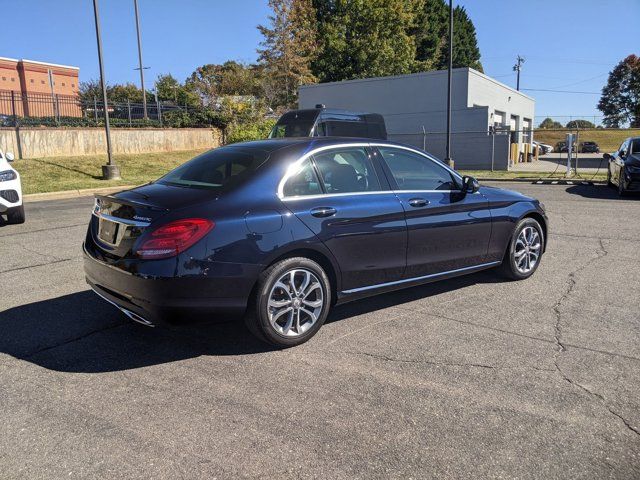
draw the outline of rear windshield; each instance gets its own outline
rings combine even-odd
[[[225,189],[233,187],[252,175],[255,170],[268,158],[268,152],[262,150],[231,147],[223,147],[202,154],[175,169],[159,179],[157,183],[189,188],[218,189]]]
[[[273,128],[268,138],[299,137],[308,137],[315,122],[318,112],[316,111],[293,111],[284,114]]]

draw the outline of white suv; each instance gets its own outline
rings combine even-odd
[[[19,224],[25,222],[25,216],[24,207],[22,201],[22,195],[20,175],[9,163],[13,161],[14,157],[12,153],[8,152],[5,155],[0,149],[0,215],[6,214],[8,223]]]

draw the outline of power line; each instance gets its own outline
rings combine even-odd
[[[601,95],[601,92],[594,92],[576,91],[566,90],[544,89],[538,89],[524,88],[521,90],[530,91],[546,92],[559,93],[584,94],[599,95]]]

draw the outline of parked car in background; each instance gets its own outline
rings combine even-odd
[[[581,143],[580,144],[580,152],[583,153],[599,153],[600,151],[598,144],[594,142],[590,141],[586,141]]]
[[[617,187],[619,195],[623,196],[629,191],[640,191],[640,137],[627,138],[621,145],[617,151],[611,154],[607,153],[603,155],[604,159],[608,161],[607,180],[608,185]]]
[[[565,141],[561,141],[556,143],[555,148],[555,152],[564,153],[568,153],[568,147],[566,142]],[[572,146],[572,152],[576,152],[577,150],[575,142]]]
[[[333,136],[365,138],[384,140],[388,139],[384,119],[381,114],[356,112],[334,109],[328,109],[320,104],[314,109],[292,110],[282,115],[270,133],[269,138],[302,137],[316,137]]]
[[[13,224],[25,223],[25,214],[22,199],[22,195],[20,175],[10,164],[15,159],[11,152],[4,153],[0,149],[0,215],[6,215],[8,223]]]
[[[544,155],[553,152],[553,148],[554,149],[552,145],[545,144],[535,141],[531,142],[538,148],[539,154],[540,155]]]
[[[86,279],[93,290],[132,319],[146,325],[191,318],[194,312],[245,312],[246,325],[259,339],[283,347],[304,343],[320,329],[333,305],[384,292],[497,267],[511,280],[530,278],[539,266],[547,241],[547,218],[541,202],[521,194],[492,187],[481,187],[475,179],[460,175],[429,154],[412,147],[384,141],[328,137],[267,140],[234,144],[204,153],[152,183],[113,195],[97,197],[83,247]]]

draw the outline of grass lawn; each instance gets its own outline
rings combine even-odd
[[[120,167],[122,180],[106,181],[101,179],[101,166],[106,164],[106,155],[66,157],[54,157],[17,160],[12,164],[20,173],[24,194],[38,193],[91,188],[98,188],[122,185],[139,185],[156,179],[178,165],[205,151],[205,150],[134,154],[118,154],[113,157]]]
[[[599,146],[602,153],[615,151],[627,137],[640,136],[640,129],[589,129],[579,131],[579,142],[590,141],[596,142]],[[566,133],[575,133],[575,130],[554,130],[536,129],[534,132],[534,140],[555,146],[557,142],[566,140]]]

